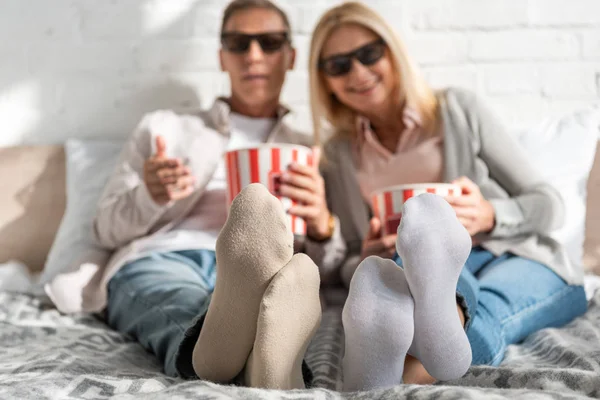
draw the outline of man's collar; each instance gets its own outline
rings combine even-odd
[[[231,109],[228,98],[224,97],[217,97],[209,111],[210,116],[216,129],[222,133],[229,131],[230,115]],[[277,122],[281,120],[287,115],[291,113],[291,109],[280,103],[278,106],[276,113]]]

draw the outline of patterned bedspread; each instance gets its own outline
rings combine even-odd
[[[343,344],[340,307],[325,310],[322,325],[306,356],[315,373],[314,389],[303,391],[279,392],[218,385],[199,381],[185,381],[167,377],[160,372],[160,367],[153,357],[135,342],[111,330],[100,320],[88,315],[64,316],[36,299],[23,295],[0,293],[0,399],[202,399],[229,398],[350,399],[382,398],[387,399],[455,399],[556,398],[560,399],[600,397],[600,293],[593,299],[587,314],[562,329],[547,329],[533,335],[520,345],[510,347],[506,359],[499,368],[473,367],[465,377],[457,381],[430,386],[402,385],[388,390],[357,393],[339,393],[341,375],[340,360]]]

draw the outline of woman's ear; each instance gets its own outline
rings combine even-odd
[[[328,80],[323,77],[322,73],[321,72],[320,79],[321,83],[325,88],[325,89],[330,96],[335,97],[335,93]]]

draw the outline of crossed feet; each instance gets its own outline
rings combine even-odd
[[[276,389],[297,389],[305,387],[302,371],[302,363],[305,352],[320,323],[319,278],[318,268],[310,258],[303,254],[293,255],[293,236],[286,224],[285,214],[279,201],[260,184],[253,184],[244,189],[233,202],[228,219],[217,241],[217,279],[209,308],[193,353],[193,368],[200,378],[225,384],[242,375],[246,386]],[[364,260],[354,274],[342,315],[345,334],[345,352],[343,360],[344,392],[393,386],[401,383],[407,353],[420,360],[427,372],[438,380],[449,380],[463,376],[471,364],[471,349],[456,308],[455,292],[459,274],[471,250],[471,239],[458,220],[451,206],[441,197],[428,193],[411,199],[405,204],[396,246],[405,268],[400,268],[391,260],[372,256]]]
[[[456,379],[464,375],[470,366],[472,357],[471,348],[457,310],[456,301],[456,287],[461,270],[471,250],[471,237],[458,220],[453,209],[442,197],[432,194],[424,194],[410,199],[405,203],[396,243],[396,249],[403,262],[403,270],[394,261],[377,257],[367,257],[359,266],[353,276],[342,316],[346,340],[343,366],[345,391],[361,390],[390,387],[401,383],[407,353],[419,360],[427,372],[434,378],[442,381]]]
[[[318,268],[310,258],[303,254],[293,255],[293,236],[286,223],[286,217],[279,200],[270,194],[262,184],[252,184],[244,189],[233,201],[227,221],[218,238],[216,249],[218,271],[214,290],[201,332],[193,351],[193,367],[199,378],[227,384],[242,373],[245,386],[275,389],[297,389],[305,387],[302,371],[302,363],[305,352],[321,321],[321,307],[319,297],[320,280]]]

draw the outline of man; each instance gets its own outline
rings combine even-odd
[[[285,223],[282,205],[260,185],[250,185],[234,201],[228,216],[226,210],[226,182],[223,155],[228,149],[270,142],[283,142],[309,145],[310,138],[296,133],[287,124],[288,110],[278,103],[286,72],[294,66],[295,52],[291,44],[289,23],[285,14],[268,0],[234,0],[225,11],[222,25],[220,63],[231,79],[231,97],[217,100],[209,110],[186,113],[159,110],[144,117],[123,151],[120,162],[99,203],[94,228],[98,243],[115,252],[107,267],[92,280],[84,295],[91,310],[105,310],[110,327],[134,337],[161,360],[166,374],[188,378],[198,377],[218,382],[240,381],[249,386],[285,389],[302,388],[310,372],[301,362],[309,342],[320,322],[321,310],[318,296],[319,276],[316,265],[304,254],[293,255],[293,236]],[[325,204],[322,180],[315,168],[298,172],[282,189],[303,204],[290,212],[307,219],[308,241],[327,243],[332,236],[340,237]]]

